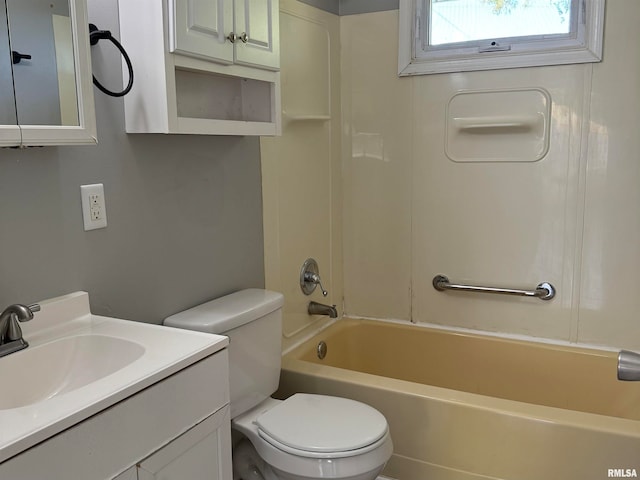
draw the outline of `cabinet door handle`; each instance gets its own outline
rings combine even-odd
[[[248,36],[246,32],[243,32],[238,38],[244,43],[246,44],[248,41]]]
[[[227,37],[227,38],[231,43],[235,43],[238,38],[238,36],[233,32],[231,32]]]

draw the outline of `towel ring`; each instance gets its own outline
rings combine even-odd
[[[93,83],[98,89],[107,95],[114,97],[121,97],[129,93],[133,85],[133,81],[134,77],[132,63],[127,53],[121,44],[112,35],[110,31],[106,30],[101,30],[94,24],[89,23],[90,41],[91,46],[96,45],[100,40],[105,39],[111,41],[121,53],[127,65],[129,76],[129,81],[127,87],[120,92],[114,92],[107,89],[93,76]]]

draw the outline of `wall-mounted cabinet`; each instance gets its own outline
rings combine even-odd
[[[96,129],[89,47],[88,26],[85,0],[68,0],[53,3],[46,0],[0,0],[0,146],[34,146],[96,143]]]
[[[279,69],[279,32],[277,0],[248,1],[244,0],[169,0],[170,51],[226,64],[239,64],[275,70]]]
[[[279,135],[281,121],[280,98],[278,1],[216,0],[141,0],[134,2],[119,2],[121,41],[126,45],[133,62],[136,78],[132,91],[125,99],[126,130],[130,133],[171,133],[225,135]],[[139,18],[146,18],[144,23],[139,23]]]

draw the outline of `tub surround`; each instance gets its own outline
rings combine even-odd
[[[265,283],[269,289],[283,293],[285,297],[283,312],[283,347],[287,348],[331,321],[325,316],[310,316],[307,311],[310,300],[336,306],[341,314],[343,301],[342,248],[342,175],[340,143],[341,135],[340,81],[340,46],[339,17],[295,0],[280,0],[282,105],[284,116],[282,137],[261,138],[263,188]],[[327,298],[317,289],[308,297],[300,289],[300,269],[309,256],[317,260],[323,285],[328,292]]]
[[[633,152],[640,150],[640,138],[633,129],[640,121],[638,86],[640,82],[640,34],[633,21],[640,13],[640,3],[630,0],[607,2],[603,61],[599,63],[432,75],[397,78],[398,11],[388,11],[340,17],[342,56],[341,88],[343,123],[343,224],[345,313],[352,316],[396,319],[621,348],[640,350],[638,278],[640,221],[637,212],[640,207],[640,167]],[[527,163],[505,162],[455,163],[447,157],[446,111],[453,97],[461,91],[506,91],[541,88],[550,94],[550,147],[543,159]],[[557,296],[549,302],[434,290],[430,280],[440,272],[459,283],[526,288],[544,280],[556,286]]]
[[[629,43],[621,31],[636,35],[628,10],[640,8],[640,3],[625,0],[607,5],[604,59],[602,63],[459,73],[397,78],[398,12],[394,10],[339,16],[295,0],[282,2],[283,76],[283,109],[317,120],[286,122],[281,138],[261,139],[264,213],[265,286],[285,294],[284,325],[286,349],[327,322],[306,314],[308,299],[326,303],[324,298],[304,298],[297,284],[300,264],[311,255],[319,261],[331,303],[350,316],[400,320],[580,343],[639,350],[637,279],[632,266],[637,264],[639,227],[633,206],[638,204],[638,164],[628,152],[639,151],[638,138],[630,129],[639,122],[635,85],[639,84],[637,55],[619,55]],[[446,157],[446,114],[449,103],[460,91],[507,91],[542,89],[550,95],[549,153],[537,161],[456,163]],[[528,288],[544,280],[556,286],[557,296],[551,302],[435,291],[430,280],[440,272],[461,283]],[[313,201],[301,205],[309,178],[313,178]],[[303,56],[294,46],[311,53]]]

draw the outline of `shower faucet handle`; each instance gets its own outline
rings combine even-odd
[[[316,286],[320,286],[321,292],[325,298],[328,294],[322,285],[318,265],[315,259],[309,257],[303,264],[300,274],[300,285],[301,289],[305,295],[310,295],[315,290]]]
[[[322,293],[325,298],[328,294],[328,293],[324,288],[322,285],[320,276],[318,274],[314,273],[307,272],[305,275],[305,282],[315,284],[319,286]]]

